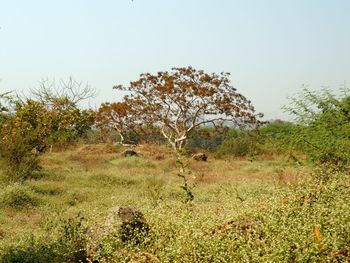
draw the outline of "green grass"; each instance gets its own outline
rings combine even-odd
[[[216,160],[210,157],[207,163],[187,159],[186,174],[193,188],[194,202],[184,204],[185,192],[180,188],[182,181],[177,175],[178,169],[167,149],[147,146],[136,149],[142,157],[123,158],[120,152],[107,151],[102,145],[85,147],[70,151],[45,154],[41,159],[44,169],[41,177],[21,184],[9,185],[1,181],[0,196],[0,262],[75,262],[82,257],[97,259],[101,262],[347,262],[350,258],[350,181],[348,175],[333,173],[330,180],[322,183],[313,178],[310,167],[297,166],[280,158],[273,160],[258,160],[232,159]],[[120,240],[118,228],[120,224],[117,214],[119,206],[132,206],[142,210],[151,230],[142,244],[125,243]],[[153,157],[157,154],[167,157],[159,160]]]

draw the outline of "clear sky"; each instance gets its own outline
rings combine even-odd
[[[170,0],[0,0],[0,92],[10,90],[25,91],[38,86],[38,81],[43,78],[58,79],[72,76],[77,80],[87,82],[98,90],[98,96],[90,102],[93,107],[98,107],[101,102],[119,100],[121,95],[111,88],[116,84],[126,84],[132,80],[136,80],[140,73],[167,70],[175,66],[191,66],[210,72],[226,71],[231,73],[232,83],[242,94],[251,99],[257,110],[265,113],[267,119],[278,118],[288,118],[279,107],[287,103],[286,96],[295,94],[303,84],[308,84],[311,88],[316,89],[326,86],[336,89],[346,81],[350,82],[350,0],[342,0]]]

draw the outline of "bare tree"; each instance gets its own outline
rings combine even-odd
[[[61,79],[57,85],[55,81],[47,79],[42,79],[39,83],[39,87],[31,90],[31,95],[35,97],[38,100],[46,104],[54,103],[58,101],[66,100],[75,105],[86,99],[92,98],[96,96],[96,90],[86,83],[81,82],[74,80],[71,76],[67,81],[62,80]]]

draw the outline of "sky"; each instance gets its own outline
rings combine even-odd
[[[289,103],[287,96],[294,96],[304,84],[315,90],[327,87],[336,90],[343,84],[350,81],[350,0],[150,0],[0,0],[0,92],[7,91],[26,92],[37,87],[41,79],[60,80],[67,80],[71,75],[75,80],[87,83],[97,90],[98,95],[88,103],[91,107],[96,108],[103,102],[120,101],[122,94],[111,88],[117,84],[127,85],[131,81],[138,79],[139,74],[146,72],[154,73],[172,68],[190,66],[210,72],[230,72],[232,84],[242,94],[251,100],[257,111],[264,113],[266,119],[286,119],[290,118],[280,107]]]

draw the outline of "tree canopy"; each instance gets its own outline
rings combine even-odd
[[[174,68],[170,71],[161,71],[154,75],[149,73],[141,74],[138,80],[130,82],[130,86],[115,85],[116,90],[130,92],[124,98],[122,103],[128,106],[133,113],[131,120],[139,124],[145,124],[159,126],[163,135],[176,151],[181,151],[185,145],[188,138],[192,131],[200,126],[207,125],[219,126],[229,122],[239,127],[254,126],[259,124],[259,119],[263,115],[260,113],[256,114],[253,106],[250,101],[236,90],[231,84],[229,77],[230,73],[206,73],[202,70],[197,70],[191,67]],[[125,112],[122,114],[114,107],[120,104],[116,104],[108,109],[109,113],[104,116],[112,116],[108,119],[117,126],[121,119],[125,117]],[[105,104],[99,110],[105,110],[107,105],[112,104]]]
[[[117,102],[113,103],[103,103],[95,114],[95,119],[96,123],[99,127],[106,128],[111,128],[117,131],[120,137],[120,144],[124,144],[126,135],[130,131],[135,131],[135,128],[142,125],[136,116],[136,112],[133,109],[131,103],[121,102]]]

